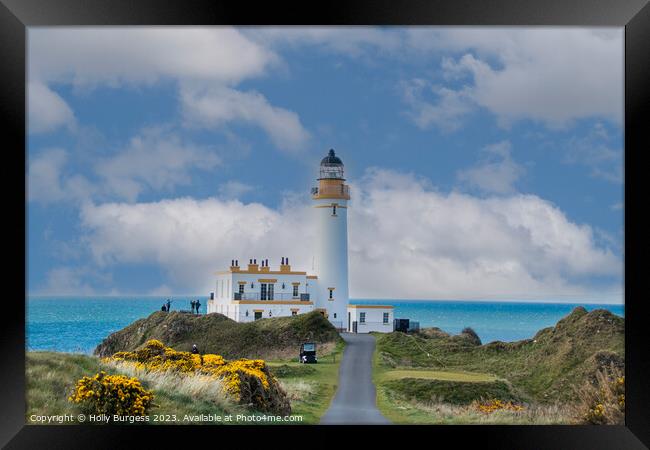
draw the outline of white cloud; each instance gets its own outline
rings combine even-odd
[[[230,180],[219,186],[218,191],[221,198],[229,200],[237,199],[255,189],[253,186],[234,180]]]
[[[534,195],[480,198],[458,193],[443,194],[434,190],[428,182],[405,174],[375,169],[353,187],[353,201],[349,211],[350,289],[353,297],[402,298],[564,298],[568,296],[598,299],[602,292],[591,287],[589,277],[616,279],[622,275],[622,262],[612,252],[597,245],[591,227],[571,222],[556,206]],[[226,266],[231,259],[269,258],[275,266],[280,256],[289,256],[296,267],[311,270],[314,233],[310,213],[314,209],[305,204],[291,202],[278,211],[256,203],[249,204],[212,198],[204,200],[182,198],[151,203],[87,205],[82,210],[82,224],[88,246],[98,265],[146,263],[159,265],[169,275],[168,285],[190,292],[207,292],[211,285],[213,271]],[[620,292],[607,300],[621,301]]]
[[[266,27],[243,29],[244,34],[262,45],[274,47],[282,47],[297,48],[309,46],[318,48],[331,53],[343,54],[347,56],[357,58],[365,56],[368,51],[378,51],[388,54],[393,54],[403,48],[403,37],[398,29],[382,29],[367,26],[341,27],[322,26],[296,27]]]
[[[95,189],[87,179],[80,175],[67,175],[64,170],[69,158],[68,152],[60,148],[53,148],[45,150],[30,158],[27,177],[27,185],[28,200],[44,203],[49,203],[63,201],[83,201],[87,199],[94,193]]]
[[[464,74],[470,75],[473,81],[453,90],[472,99],[475,105],[485,108],[495,114],[502,126],[508,126],[515,121],[525,119],[541,122],[552,128],[566,127],[579,118],[602,117],[620,125],[623,115],[623,29],[547,28],[460,28],[419,28],[409,30],[409,47],[421,52],[453,52],[463,54],[456,58],[445,58],[442,65],[443,79],[457,79]]]
[[[462,170],[457,173],[457,179],[461,182],[485,192],[499,194],[507,194],[515,192],[514,185],[525,172],[525,168],[513,160],[511,156],[511,146],[510,142],[506,140],[486,147],[482,150],[484,155],[477,164],[470,168]]]
[[[421,128],[425,129],[433,125],[446,132],[456,131],[461,128],[463,119],[475,109],[470,95],[462,90],[453,90],[437,85],[432,85],[424,79],[414,79],[407,82],[401,83],[403,100],[409,105],[410,109],[406,114]],[[427,102],[426,94],[435,96],[435,100]]]
[[[99,198],[116,197],[134,202],[144,191],[171,192],[179,185],[191,185],[196,171],[210,171],[220,164],[220,159],[215,150],[185,141],[176,134],[163,128],[158,127],[145,129],[131,139],[126,147],[109,156],[95,159],[92,169],[96,175],[91,183],[88,178],[78,173],[83,166],[73,166],[70,152],[59,148],[47,149],[30,156],[28,174],[28,200],[44,203],[60,202],[64,201],[81,202]]]
[[[192,181],[192,170],[210,171],[220,163],[220,159],[213,149],[198,146],[189,142],[185,142],[177,135],[161,128],[144,129],[139,135],[132,138],[125,149],[113,156],[98,161],[94,169],[104,180],[103,190],[134,202],[144,189],[170,192],[178,185],[190,185]]]
[[[178,84],[183,102],[182,106],[190,124],[219,127],[231,121],[243,121],[263,128],[278,147],[293,150],[301,148],[309,136],[296,113],[270,104],[264,96],[255,92],[242,92],[232,88],[243,80],[265,75],[269,68],[280,63],[278,56],[269,48],[246,37],[238,30],[227,27],[154,27],[108,27],[104,28],[41,28],[30,30],[29,49],[29,78],[35,91],[31,96],[58,108],[58,118],[65,112],[71,117],[72,112],[62,99],[47,88],[46,83],[70,84],[79,90],[91,89],[101,84],[114,87],[148,85],[164,80],[174,80]],[[54,114],[45,117],[35,116],[34,130],[49,131],[65,123],[62,119],[54,120]],[[33,108],[42,115],[49,110]]]
[[[233,257],[244,261],[250,258],[270,258],[275,265],[281,256],[293,256],[294,249],[301,248],[301,243],[309,242],[310,229],[299,226],[296,217],[304,219],[304,211],[275,211],[257,203],[245,204],[235,200],[229,201],[213,198],[202,200],[182,198],[151,203],[128,204],[118,203],[85,206],[81,212],[82,225],[87,232],[86,241],[95,261],[101,266],[128,263],[154,263],[164,269],[168,275],[168,284],[190,292],[208,292],[212,283],[212,272],[228,264]],[[304,267],[311,259],[311,255],[304,253],[294,257],[292,262]]]
[[[40,133],[52,131],[62,126],[73,127],[75,123],[74,115],[72,111],[65,101],[56,93],[44,84],[37,82],[28,82],[28,133]]]
[[[309,134],[302,125],[299,116],[291,111],[271,105],[265,97],[259,93],[253,91],[245,92],[223,87],[216,87],[204,89],[199,89],[184,87],[181,92],[182,105],[186,124],[193,126],[219,127],[231,122],[242,122],[254,124],[264,129],[276,146],[281,149],[292,151],[303,149],[309,138]]]
[[[624,179],[624,175],[622,142],[612,145],[612,139],[607,130],[602,123],[596,123],[584,136],[576,136],[570,139],[566,147],[566,155],[564,161],[570,164],[578,164],[589,167],[591,176],[613,183],[618,184],[622,183]]]
[[[110,281],[111,277],[98,274],[87,268],[79,267],[62,266],[51,269],[47,273],[45,286],[40,292],[43,294],[68,295],[96,295],[97,291],[93,286],[93,282],[103,282]]]
[[[262,75],[277,58],[274,53],[244,37],[238,30],[228,27],[124,27],[42,28],[29,29],[29,80],[70,83],[78,87],[92,87],[98,84],[118,85],[140,83],[152,83],[165,78],[188,81],[197,80],[222,83],[236,83],[246,78]]]

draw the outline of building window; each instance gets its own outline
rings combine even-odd
[[[262,319],[262,311],[255,311],[254,314],[254,320],[257,320]]]
[[[366,313],[364,312],[360,312],[359,317],[359,322],[361,323],[365,323]]]
[[[383,323],[386,324],[389,322],[389,313],[385,312],[384,314],[383,312]]]
[[[297,298],[299,294],[298,290],[298,286],[296,285],[294,285],[293,288],[293,292],[292,296],[295,298]]]
[[[333,289],[329,289],[329,299],[333,299]]]
[[[268,284],[268,298],[269,300],[273,300],[274,298],[274,285],[275,284],[272,283]]]
[[[334,313],[333,316],[334,319],[338,318],[337,317],[337,313]]]
[[[336,213],[336,205],[332,205],[332,215],[334,216],[338,215]]]
[[[260,300],[267,300],[267,284],[265,283],[261,283],[260,286]]]
[[[244,289],[245,285],[243,284],[239,284],[239,294],[243,294],[244,293]]]
[[[291,313],[292,316],[296,316],[298,311],[294,310],[292,310]]]

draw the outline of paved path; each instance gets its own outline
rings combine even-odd
[[[376,408],[376,391],[372,379],[372,357],[375,346],[375,337],[368,334],[341,333],[346,345],[340,367],[338,388],[330,407],[321,420],[320,424],[391,424]]]

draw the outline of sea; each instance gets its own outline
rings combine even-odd
[[[208,297],[194,296],[153,297],[148,296],[94,297],[38,297],[28,297],[26,312],[26,346],[29,351],[42,350],[91,354],[96,346],[108,335],[123,328],[136,320],[149,316],[153,311],[160,311],[163,303],[171,299],[171,310],[190,310],[190,301],[200,299],[200,313],[205,314]],[[419,322],[420,327],[437,327],[454,335],[466,327],[474,329],[484,344],[493,341],[514,341],[533,337],[540,329],[554,325],[577,306],[583,306],[589,311],[596,309],[606,309],[620,316],[624,316],[624,304],[547,303],[482,301],[422,300],[384,300],[358,299],[349,301],[353,304],[388,304],[394,306],[394,317]]]

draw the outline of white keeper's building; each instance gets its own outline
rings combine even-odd
[[[338,330],[363,333],[372,331],[393,332],[393,307],[386,305],[349,305],[348,286],[348,255],[347,212],[350,195],[349,186],[345,184],[343,163],[335,154],[334,150],[330,150],[327,156],[321,161],[318,187],[314,187],[311,192],[318,219],[318,237],[315,250],[315,274],[292,270],[288,257],[282,257],[279,266],[272,270],[268,259],[249,259],[247,266],[240,266],[239,260],[231,260],[230,269],[216,273],[216,284],[207,306],[207,313],[221,313],[238,322],[246,322],[265,318],[297,315],[315,310],[320,311]]]

